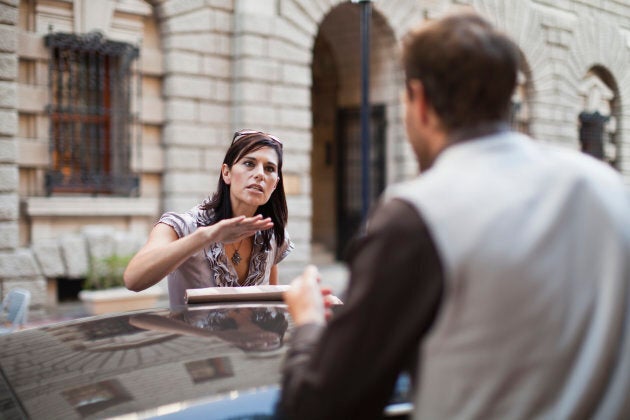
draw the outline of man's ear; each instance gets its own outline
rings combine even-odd
[[[231,181],[231,176],[230,169],[226,163],[222,164],[221,172],[222,174],[223,180],[226,185],[230,185]]]
[[[427,124],[429,117],[429,111],[430,107],[426,99],[425,91],[424,86],[420,80],[414,79],[408,81],[408,95],[410,95],[407,105],[412,107],[412,112],[416,113],[416,115],[422,123]]]

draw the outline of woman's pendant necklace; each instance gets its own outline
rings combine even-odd
[[[242,239],[239,243],[238,247],[234,247],[235,250],[232,257],[231,258],[232,263],[236,266],[237,265],[241,262],[242,258],[238,252],[243,241]]]

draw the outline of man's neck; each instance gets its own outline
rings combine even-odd
[[[447,142],[449,145],[474,139],[502,132],[509,131],[510,127],[508,123],[504,121],[495,121],[491,122],[485,122],[471,127],[467,127],[449,131],[447,135]]]
[[[510,127],[508,123],[504,121],[497,121],[495,122],[482,123],[472,127],[468,127],[449,131],[449,132],[440,131],[435,133],[431,138],[430,147],[432,148],[431,152],[423,155],[419,155],[420,171],[425,172],[432,166],[435,160],[441,152],[453,145],[498,133],[509,131]]]

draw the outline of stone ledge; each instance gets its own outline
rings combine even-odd
[[[131,291],[123,287],[112,288],[101,290],[83,290],[79,292],[79,298],[83,301],[93,302],[109,300],[134,300],[143,297],[160,297],[165,294],[160,286],[154,285],[142,291],[138,292]]]
[[[155,285],[140,292],[136,292],[130,291],[123,287],[92,291],[86,290],[79,292],[79,297],[88,313],[95,315],[99,315],[107,313],[137,310],[155,307],[159,299],[164,293],[160,286]]]
[[[159,199],[155,198],[133,198],[111,197],[30,197],[25,200],[26,204],[26,212],[29,216],[34,217],[68,216],[73,217],[98,216],[140,216],[155,217],[159,212]]]

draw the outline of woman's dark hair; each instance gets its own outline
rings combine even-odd
[[[261,232],[265,249],[270,249],[270,242],[273,235],[279,248],[285,239],[285,229],[288,218],[288,212],[283,182],[282,168],[283,156],[282,144],[277,138],[266,133],[246,130],[235,133],[232,143],[226,153],[223,161],[230,169],[242,157],[249,153],[268,146],[277,152],[278,158],[277,172],[279,179],[277,186],[266,203],[258,207],[255,214],[260,214],[265,218],[270,217],[274,225],[272,229]],[[213,210],[215,215],[214,223],[233,217],[230,196],[230,186],[224,182],[222,174],[220,172],[216,192],[204,201],[201,206],[201,210]]]
[[[467,127],[471,127],[477,124],[507,120],[509,114],[511,99],[516,83],[520,57],[520,51],[514,42],[505,35],[493,28],[491,24],[477,14],[464,13],[450,16],[427,25],[409,33],[403,40],[402,63],[406,77],[408,94],[413,94],[408,82],[415,79],[422,82],[426,98],[433,108],[447,131]]]

